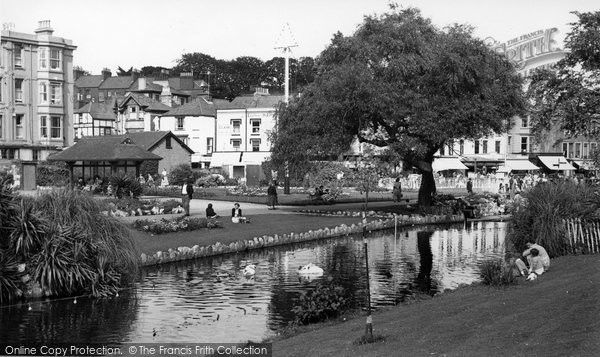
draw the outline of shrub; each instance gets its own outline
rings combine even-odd
[[[352,301],[347,290],[340,286],[333,283],[333,279],[330,277],[324,282],[319,282],[315,289],[302,292],[298,300],[292,310],[295,315],[296,322],[303,325],[322,321],[339,316],[350,307]]]
[[[37,167],[37,173],[36,177],[37,181],[37,185],[42,186],[68,186],[70,182],[70,172],[66,164],[61,162],[40,162]]]
[[[523,199],[518,202],[514,202],[512,206],[513,216],[513,230],[509,237],[515,248],[519,251],[526,249],[526,242],[532,240],[543,246],[551,257],[563,255],[569,252],[567,237],[562,219],[577,218],[585,219],[594,217],[600,203],[594,190],[588,185],[578,184],[568,181],[559,181],[539,184],[523,194]]]
[[[137,254],[129,230],[119,221],[101,214],[100,206],[90,195],[76,190],[53,190],[34,197],[24,197],[17,201],[17,207],[10,211],[8,219],[2,222],[10,240],[0,247],[0,268],[1,272],[0,287],[3,302],[37,285],[46,296],[57,296],[78,293],[90,293],[96,296],[104,296],[115,293],[119,287],[134,279],[137,268]],[[15,274],[15,263],[18,269]]]
[[[483,262],[479,267],[480,271],[480,276],[482,279],[482,283],[493,286],[502,286],[511,284],[515,282],[514,268],[506,263],[501,259],[491,259]]]
[[[110,177],[109,180],[110,189],[113,195],[118,198],[129,197],[131,196],[135,198],[139,197],[143,191],[143,187],[136,178],[123,174]]]
[[[168,176],[169,183],[172,185],[181,186],[185,182],[191,177],[193,177],[193,173],[190,164],[181,164],[172,168]]]

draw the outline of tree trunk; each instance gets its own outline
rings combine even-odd
[[[436,187],[432,169],[431,171],[422,170],[421,172],[422,176],[420,188],[419,190],[418,201],[419,206],[424,207],[430,207],[432,202],[432,197],[436,191]]]

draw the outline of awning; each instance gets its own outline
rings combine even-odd
[[[505,165],[505,166],[509,171],[506,172],[514,171],[535,170],[539,170],[539,167],[535,165],[528,160],[506,160]]]
[[[592,170],[596,170],[595,166],[592,161],[588,160],[571,160],[571,164],[574,164],[576,168],[584,170],[588,170],[588,171]]]
[[[551,170],[557,171],[564,170],[576,170],[571,164],[569,164],[564,156],[538,156],[538,158],[542,163],[546,167]]]
[[[260,165],[270,157],[270,152],[213,152],[210,163],[211,167],[235,166],[256,165]]]
[[[449,157],[447,158],[435,158],[432,164],[433,171],[435,172],[449,170],[466,170],[469,168],[463,164],[458,158],[454,157]]]

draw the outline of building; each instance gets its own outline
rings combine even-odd
[[[32,34],[16,32],[7,26],[2,30],[0,40],[0,160],[9,160],[18,159],[26,161],[45,160],[50,154],[74,143],[72,94],[73,90],[73,53],[76,48],[69,39],[54,36],[49,21],[40,21],[38,29]]]
[[[192,101],[181,106],[172,109],[161,116],[159,126],[154,128],[157,130],[170,130],[182,141],[188,145],[195,152],[191,158],[193,167],[209,167],[216,139],[216,107],[215,103],[207,101],[204,97],[200,97]]]
[[[211,159],[210,168],[219,167],[233,178],[238,178],[252,186],[257,185],[264,177],[261,164],[270,157],[271,144],[269,139],[270,133],[277,127],[277,121],[275,115],[278,105],[284,101],[284,96],[272,96],[255,94],[254,96],[238,97],[231,102],[222,102],[217,105],[214,150]]]
[[[115,135],[117,132],[117,116],[114,103],[105,103],[89,102],[81,108],[74,110],[74,122],[75,142],[84,137],[95,136]]]
[[[138,132],[122,135],[123,138],[127,137],[138,146],[149,152],[162,158],[160,161],[149,161],[152,163],[158,163],[157,167],[152,169],[147,166],[149,163],[142,163],[142,172],[150,173],[154,174],[161,173],[165,170],[169,173],[175,167],[184,164],[190,165],[191,156],[195,152],[170,131],[154,131],[152,132]]]
[[[119,110],[117,126],[117,133],[124,134],[144,131],[148,132],[157,130],[156,125],[159,121],[159,117],[170,110],[172,108],[143,94],[129,93],[122,101],[119,105]]]

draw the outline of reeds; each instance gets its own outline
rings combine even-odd
[[[527,241],[533,241],[545,247],[551,257],[568,254],[570,250],[568,238],[563,220],[573,218],[587,219],[596,217],[600,205],[600,201],[592,188],[586,185],[578,184],[568,181],[540,184],[524,194],[524,199],[521,205],[516,207],[513,216],[513,229],[510,238],[517,250],[525,250]]]

